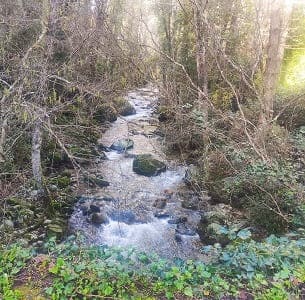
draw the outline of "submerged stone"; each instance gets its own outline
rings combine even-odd
[[[112,212],[111,215],[112,220],[124,223],[130,225],[136,222],[136,218],[135,214],[131,211],[114,211],[116,212]]]
[[[100,207],[94,204],[91,204],[90,207],[90,212],[95,213],[96,213],[100,212]]]
[[[168,220],[169,225],[170,224],[179,224],[187,222],[187,217],[185,216],[181,216]]]
[[[122,152],[133,148],[134,144],[133,140],[129,139],[122,139],[113,143],[110,147],[110,149]]]
[[[166,219],[170,217],[170,214],[165,212],[158,212],[154,214],[155,217],[159,219]]]
[[[138,174],[141,175],[149,177],[158,175],[162,172],[166,172],[166,165],[162,162],[152,157],[152,155],[148,154],[144,154],[140,155],[137,155],[134,160],[133,163],[133,171]]]
[[[97,145],[98,152],[99,151],[109,152],[112,150],[110,148],[101,143]]]
[[[155,207],[159,209],[161,209],[165,208],[165,207],[167,203],[167,199],[161,198],[160,199],[156,199],[153,205]]]

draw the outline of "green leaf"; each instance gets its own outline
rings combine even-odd
[[[107,285],[104,289],[104,291],[103,291],[106,297],[107,296],[108,296],[112,294],[113,292],[113,288],[109,285]]]
[[[187,287],[184,289],[184,293],[186,296],[193,297],[193,292],[191,288],[192,287]]]
[[[251,238],[252,234],[250,231],[251,230],[245,229],[241,230],[240,230],[237,235],[237,237],[243,240],[247,240],[247,239]]]

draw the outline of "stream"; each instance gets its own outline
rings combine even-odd
[[[136,108],[136,114],[125,117],[119,117],[103,135],[100,143],[108,147],[118,140],[129,138],[134,142],[134,147],[130,150],[121,152],[113,150],[107,148],[106,159],[98,163],[95,169],[90,170],[91,174],[98,174],[111,184],[107,187],[99,188],[89,188],[76,205],[69,224],[72,232],[81,232],[85,237],[87,243],[98,245],[133,247],[138,250],[157,254],[165,258],[176,258],[186,259],[191,258],[198,259],[203,257],[199,250],[202,246],[195,228],[200,220],[200,213],[194,210],[182,208],[182,202],[190,197],[194,197],[193,193],[188,189],[184,182],[186,167],[173,159],[168,159],[164,152],[165,147],[163,138],[158,129],[158,120],[154,113],[158,98],[158,91],[151,86],[133,91],[128,94],[128,101]],[[151,154],[157,159],[165,163],[167,167],[166,171],[156,176],[148,177],[136,174],[132,168],[134,157],[139,154]],[[104,224],[97,225],[92,222],[88,216],[88,209],[103,213],[105,220]]]

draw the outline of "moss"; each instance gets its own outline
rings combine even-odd
[[[173,114],[168,107],[164,106],[159,106],[157,112],[159,115],[159,117],[158,118],[160,122],[166,122],[173,118]]]
[[[129,102],[126,98],[122,97],[115,97],[113,101],[114,106],[120,115],[125,116],[132,115],[136,113],[136,111],[132,104],[130,103]]]
[[[72,177],[72,171],[68,169],[63,170],[60,174],[62,176],[70,178]]]
[[[118,114],[116,110],[111,104],[105,103],[99,106],[96,111],[93,115],[94,120],[97,122],[102,124],[106,122],[113,122],[117,120],[117,114]]]
[[[115,97],[113,100],[113,103],[115,107],[115,108],[119,109],[125,105],[127,103],[125,102],[129,102],[123,97],[121,96],[117,96],[119,97]]]
[[[45,294],[44,293],[42,289],[33,287],[32,286],[28,284],[23,284],[25,285],[19,286],[14,290],[19,296],[20,294],[20,299],[27,300],[46,300],[48,299],[41,295]]]
[[[151,176],[155,176],[166,170],[166,165],[162,162],[155,159],[149,154],[144,154],[142,155],[137,155],[133,163],[133,170],[138,174],[150,177]]]
[[[71,178],[66,176],[59,176],[57,177],[56,177],[54,181],[55,181],[55,184],[56,182],[59,188],[64,188],[68,187],[71,183]]]

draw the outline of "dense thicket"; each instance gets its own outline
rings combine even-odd
[[[294,4],[282,1],[198,1],[174,1],[168,11],[168,1],[159,1],[159,32],[163,56],[160,61],[164,96],[160,110],[166,123],[164,127],[168,132],[168,140],[174,149],[179,150],[187,160],[199,161],[200,169],[193,184],[201,189],[208,189],[213,202],[228,203],[236,207],[245,209],[250,221],[270,231],[282,231],[303,219],[303,176],[302,149],[300,145],[304,123],[304,77],[301,70],[304,66],[302,63],[304,39],[303,34],[304,7],[302,3]]]

